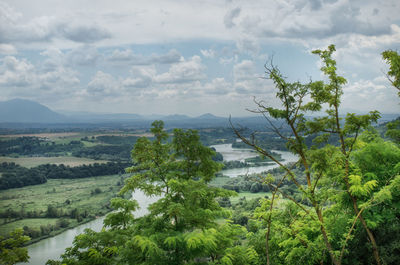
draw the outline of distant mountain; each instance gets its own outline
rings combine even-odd
[[[67,121],[66,117],[49,109],[49,108],[36,102],[28,100],[22,99],[15,99],[7,101],[0,102],[0,122],[21,123],[61,123]]]
[[[196,117],[196,119],[211,120],[222,119],[226,119],[224,118],[218,117],[210,113],[205,113],[207,114],[204,114],[200,116]]]
[[[179,120],[183,120],[190,119],[192,118],[186,115],[174,114],[175,115],[170,115],[162,117],[159,118],[159,119],[172,121],[172,120],[176,121]]]

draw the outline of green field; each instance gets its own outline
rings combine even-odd
[[[39,230],[41,225],[43,225],[47,226],[48,224],[52,225],[56,225],[57,219],[53,218],[31,218],[29,219],[25,219],[5,224],[1,225],[0,226],[0,235],[5,235],[14,230],[17,228],[21,228],[25,226],[27,226],[36,230]]]
[[[7,162],[13,162],[22,166],[30,168],[43,164],[62,164],[73,167],[83,165],[88,165],[96,163],[106,163],[109,161],[103,160],[96,160],[88,158],[84,158],[68,156],[50,157],[20,157],[16,158],[10,157],[0,156],[0,163]]]
[[[123,181],[123,177],[116,175],[111,176],[106,176],[77,179],[50,179],[44,184],[0,191],[0,211],[4,213],[8,209],[18,212],[22,212],[37,211],[41,218],[29,218],[21,220],[1,219],[0,228],[0,233],[9,233],[13,228],[27,226],[31,228],[40,226],[42,224],[46,224],[52,220],[55,222],[58,218],[44,218],[49,205],[55,206],[59,210],[63,212],[65,216],[59,217],[66,217],[75,208],[82,212],[88,212],[88,218],[95,218],[95,216],[103,215],[110,210],[108,207],[110,199],[116,195],[122,186],[120,186]]]
[[[232,204],[235,204],[239,202],[240,198],[245,197],[247,201],[255,198],[261,198],[266,196],[271,197],[271,193],[269,192],[260,192],[256,193],[246,192],[242,192],[238,193],[238,196],[231,197],[230,200]]]
[[[209,183],[212,186],[222,188],[223,185],[227,184],[228,181],[232,179],[233,178],[231,178],[227,176],[219,176],[215,178]]]

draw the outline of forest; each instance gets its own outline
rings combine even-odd
[[[117,196],[111,199],[110,206],[113,210],[104,219],[104,229],[98,232],[89,229],[75,238],[73,246],[66,249],[60,260],[48,260],[47,265],[77,264],[274,264],[400,264],[400,246],[398,237],[400,230],[400,118],[379,128],[375,127],[380,115],[376,110],[362,115],[349,113],[344,117],[340,116],[341,98],[346,79],[339,75],[333,55],[336,47],[332,45],[326,49],[312,51],[321,61],[321,71],[326,77],[324,81],[290,82],[273,63],[265,65],[266,77],[273,81],[281,107],[271,107],[261,100],[255,100],[256,112],[265,117],[265,121],[278,138],[274,144],[263,141],[261,136],[242,129],[232,121],[231,130],[241,142],[237,144],[255,150],[261,157],[280,165],[277,169],[261,174],[228,182],[220,186],[212,184],[222,176],[215,176],[224,166],[216,158],[215,151],[204,145],[204,138],[195,129],[166,131],[162,121],[153,122],[151,130],[153,137],[137,137],[131,153],[131,164],[125,169],[129,175]],[[0,261],[9,262],[4,253],[16,253],[14,261],[26,261],[29,255],[21,246],[30,239],[17,229],[8,239],[1,239]],[[394,89],[400,90],[400,55],[394,51],[386,51],[381,54],[390,67],[388,77]],[[137,190],[160,198],[148,208],[148,214],[138,218],[131,213],[140,205],[128,195]],[[284,164],[271,150],[284,147],[298,157],[297,163]],[[240,198],[232,202],[240,190],[269,192],[267,196],[251,200]],[[70,170],[61,166],[43,166],[42,170]],[[286,123],[283,130],[275,125],[274,119]],[[102,139],[115,144],[124,144],[112,138]],[[75,143],[65,148],[75,153]],[[20,167],[3,163],[4,168]],[[312,117],[312,113],[321,111],[325,113]],[[116,149],[108,158],[119,155]],[[79,153],[86,156],[92,156],[87,151]],[[86,166],[78,170],[90,172]],[[50,144],[36,147],[51,148]],[[10,144],[7,152],[14,152]],[[24,139],[20,141],[37,141],[32,139]],[[100,164],[91,167],[94,171]]]

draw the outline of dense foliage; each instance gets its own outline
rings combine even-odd
[[[24,243],[25,243],[31,239],[27,236],[24,236],[22,229],[17,229],[10,233],[9,237],[5,238],[0,235],[0,264],[9,265],[15,264],[18,262],[27,262],[29,258],[27,249],[23,247]]]

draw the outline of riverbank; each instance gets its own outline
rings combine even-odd
[[[48,239],[54,237],[67,231],[68,230],[73,229],[82,225],[84,225],[93,221],[99,218],[103,219],[108,213],[112,211],[112,209],[101,216],[97,216],[93,218],[89,218],[84,220],[81,222],[77,222],[65,228],[62,228],[58,230],[54,231],[50,234],[36,238],[32,239],[25,244],[25,246],[29,246],[33,244],[37,243],[42,240]]]
[[[55,260],[59,259],[60,255],[65,252],[65,248],[72,246],[72,242],[77,235],[84,233],[84,229],[90,229],[96,231],[100,231],[103,227],[103,222],[105,215],[94,220],[82,225],[80,225],[72,229],[69,229],[58,235],[40,241],[27,247],[30,258],[28,264],[33,265],[45,264],[47,260],[51,259]],[[159,199],[159,197],[149,197],[145,196],[143,192],[137,191],[132,194],[132,198],[138,201],[140,208],[133,213],[135,217],[140,217],[147,213],[147,206]],[[22,264],[27,264],[25,263],[19,263]]]

